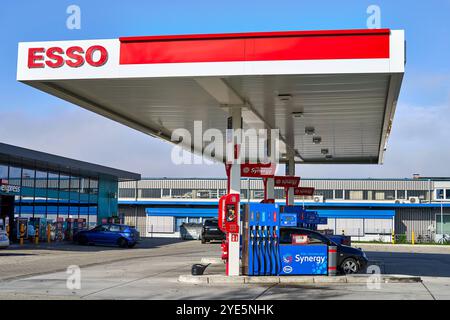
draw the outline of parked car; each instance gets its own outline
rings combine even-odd
[[[346,274],[353,274],[361,272],[366,268],[368,261],[366,254],[360,249],[336,243],[326,236],[318,232],[312,230],[301,228],[280,228],[280,244],[288,244],[292,243],[292,235],[299,234],[308,236],[308,238],[311,244],[323,244],[335,246],[337,247],[337,267],[339,273]]]
[[[119,246],[123,248],[131,248],[135,246],[140,240],[139,233],[135,228],[127,225],[115,224],[101,224],[90,230],[84,230],[79,232],[74,235],[74,241],[81,245],[97,244],[102,245],[115,245]]]
[[[7,234],[6,231],[0,230],[0,248],[7,248],[10,244],[10,242]]]
[[[214,240],[224,240],[226,239],[226,235],[219,229],[218,224],[218,219],[208,219],[204,221],[201,233],[201,241],[203,244]]]

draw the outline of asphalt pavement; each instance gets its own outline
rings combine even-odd
[[[189,274],[192,264],[200,262],[202,257],[220,257],[220,244],[201,244],[197,241],[183,241],[163,239],[148,239],[135,249],[125,249],[102,247],[81,247],[74,245],[42,245],[38,250],[30,245],[25,248],[15,247],[0,251],[0,299],[200,299],[246,299],[250,300],[299,299],[450,299],[450,248],[415,248],[384,245],[363,245],[369,259],[379,265],[383,273],[417,275],[422,276],[423,281],[418,283],[379,283],[376,287],[365,283],[317,284],[276,284],[268,285],[252,284],[200,285],[187,284],[178,282],[179,274]],[[74,265],[80,266],[80,278],[79,287],[73,286],[73,273],[67,273],[67,267]]]

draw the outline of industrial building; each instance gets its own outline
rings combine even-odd
[[[450,233],[450,179],[421,177],[417,176],[407,179],[301,179],[301,186],[315,188],[315,196],[302,199],[297,196],[295,203],[309,209],[317,211],[320,215],[328,218],[328,225],[320,227],[334,230],[336,234],[344,233],[352,236],[353,240],[391,241],[392,231],[397,235],[405,235],[409,242],[414,231],[416,241],[428,241],[443,233]],[[119,183],[119,213],[124,217],[125,222],[137,226],[142,236],[152,237],[179,237],[182,223],[200,223],[206,218],[217,217],[218,199],[226,193],[227,179],[149,179],[139,181]],[[259,179],[241,179],[241,203],[262,201],[263,196],[263,182]],[[284,189],[276,188],[275,195],[278,203],[284,203],[285,196]]]

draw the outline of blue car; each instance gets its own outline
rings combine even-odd
[[[86,230],[78,232],[74,237],[74,241],[81,245],[90,245],[88,244],[97,245],[115,245],[119,246],[123,248],[131,248],[135,246],[139,241],[139,232],[133,227],[127,225],[115,224],[101,224],[90,230]]]

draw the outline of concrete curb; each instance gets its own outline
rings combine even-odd
[[[340,276],[331,277],[323,276],[277,276],[269,277],[263,276],[259,277],[249,276],[237,276],[229,277],[222,275],[204,275],[200,276],[184,275],[180,275],[178,281],[182,283],[195,284],[275,284],[310,284],[355,283],[365,283],[372,282],[376,276],[372,275],[362,275]],[[379,281],[383,283],[407,283],[422,282],[421,278],[416,276],[398,275],[379,275]]]
[[[201,264],[205,264],[218,265],[223,265],[224,263],[224,261],[220,258],[202,258],[201,260]]]

